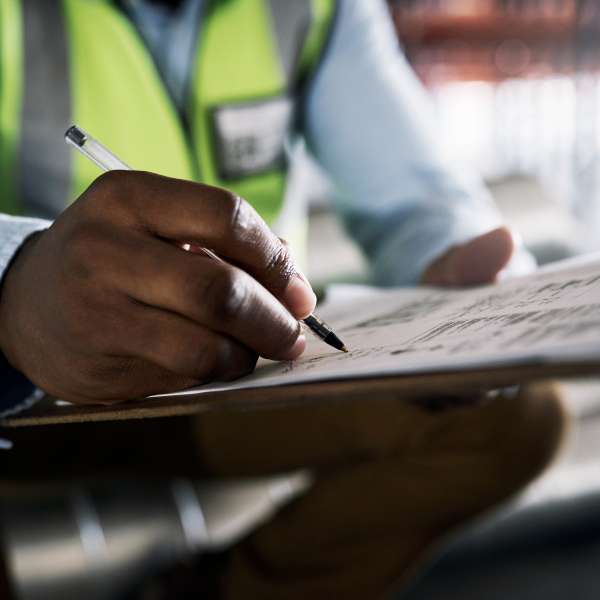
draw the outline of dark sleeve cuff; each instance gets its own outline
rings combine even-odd
[[[44,395],[23,375],[12,367],[6,360],[4,356],[0,353],[0,417],[7,416],[28,408]]]

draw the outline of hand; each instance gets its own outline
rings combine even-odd
[[[249,204],[226,190],[146,173],[116,171],[103,175],[45,231],[26,241],[6,275],[0,299],[0,347],[10,363],[48,393],[70,401],[84,403],[124,400],[175,390],[211,380],[235,378],[253,370],[258,355],[277,360],[294,360],[304,351],[305,343],[298,321],[314,310],[315,294],[300,276],[284,245],[279,241]],[[176,240],[209,247],[229,262],[223,263],[176,247]]]
[[[477,237],[466,243],[452,248],[441,257],[434,261],[424,272],[421,282],[430,285],[451,286],[472,285],[492,283],[496,280],[499,273],[506,267],[514,252],[515,244],[511,232],[504,226]]]

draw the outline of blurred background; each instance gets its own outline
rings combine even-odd
[[[541,264],[584,251],[600,249],[600,197],[600,3],[595,0],[391,0],[390,9],[400,41],[409,60],[430,93],[437,116],[441,142],[453,162],[483,175],[508,223],[516,228]],[[354,248],[343,239],[325,210],[328,186],[321,181],[313,191],[313,254],[309,269],[317,282],[365,277],[364,262]],[[337,262],[322,265],[322,239],[336,247]]]

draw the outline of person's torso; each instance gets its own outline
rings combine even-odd
[[[126,14],[110,0],[2,0],[0,11],[0,211],[55,216],[99,175],[96,167],[70,151],[63,141],[64,130],[75,122],[103,142],[132,168],[228,187],[251,202],[268,222],[272,222],[280,210],[286,175],[286,146],[295,127],[303,87],[318,63],[332,22],[335,0],[204,0],[202,23],[181,110],[174,102],[140,35]]]

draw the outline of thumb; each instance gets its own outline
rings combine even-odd
[[[503,226],[475,238],[464,244],[456,246],[447,251],[443,256],[435,260],[425,271],[421,282],[428,285],[459,286],[493,283],[497,278],[498,274],[506,267],[514,252],[515,244],[513,237],[509,229]]]

